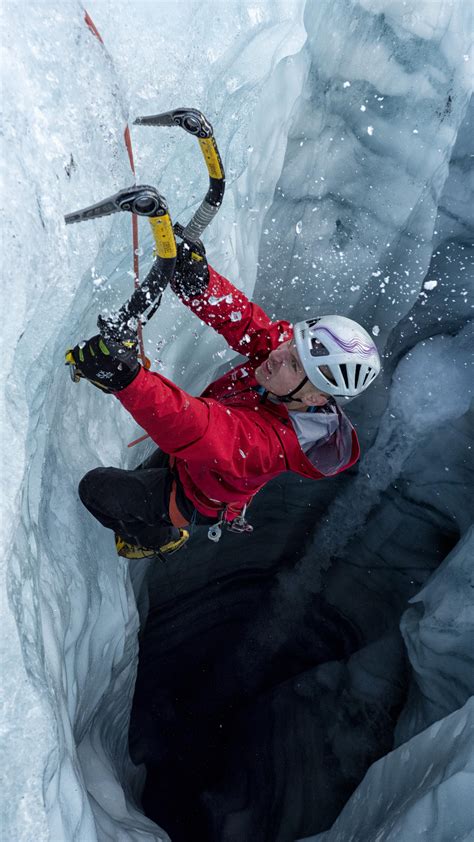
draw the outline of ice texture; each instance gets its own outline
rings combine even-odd
[[[474,527],[472,527],[429,580],[427,584],[410,602],[410,606],[402,617],[401,628],[413,672],[412,682],[408,702],[399,719],[396,731],[396,744],[401,744],[427,727],[463,705],[474,693],[474,616],[472,594],[474,587]]]
[[[465,470],[459,444],[443,445],[454,429],[461,437],[468,398],[467,270],[461,272],[472,219],[472,177],[467,170],[472,132],[465,117],[470,90],[469,5],[465,2],[260,0],[255,4],[219,0],[159,3],[94,0],[87,7],[105,42],[105,48],[85,24],[83,6],[74,0],[27,5],[7,0],[1,8],[4,51],[4,182],[7,199],[1,212],[5,250],[2,335],[2,512],[1,529],[2,643],[3,837],[15,841],[165,840],[167,835],[144,815],[139,801],[145,771],[129,761],[127,733],[137,663],[139,616],[146,565],[135,566],[132,583],[126,563],[116,558],[110,534],[93,526],[75,491],[80,477],[95,465],[127,465],[126,443],[140,434],[123,410],[85,384],[73,385],[63,365],[64,349],[95,330],[96,316],[123,301],[132,287],[130,220],[125,215],[66,228],[62,216],[134,182],[122,136],[127,119],[183,105],[199,106],[213,121],[229,180],[225,203],[205,238],[210,260],[273,313],[306,318],[306,307],[338,310],[378,327],[377,343],[387,351],[385,377],[354,416],[359,419],[367,449],[358,474],[334,498],[295,570],[281,585],[295,611],[320,585],[320,573],[360,530],[386,490],[403,474],[419,504],[452,519],[464,538],[407,608],[401,626],[412,670],[411,691],[396,731],[397,748],[373,766],[334,826],[317,840],[444,840],[470,838],[472,774],[472,613],[470,519],[461,487]],[[197,394],[229,354],[222,343],[168,294],[146,337],[153,364]],[[187,220],[201,199],[207,181],[193,140],[164,129],[162,135],[144,127],[133,131],[137,181],[156,183],[169,199],[174,219]],[[375,696],[373,649],[353,680]],[[440,454],[457,474],[438,500]],[[151,262],[151,242],[146,226],[141,226],[142,273]],[[275,641],[289,612],[275,600]],[[418,446],[431,438],[433,455],[417,464]],[[438,285],[423,292],[424,280]]]
[[[474,578],[473,528],[471,528],[419,593],[412,599],[402,618],[401,626],[413,672],[409,697],[396,729],[396,749],[374,764],[330,830],[309,838],[304,842],[356,842],[360,839],[381,842],[417,839],[436,842],[474,839],[474,807],[471,795],[474,782],[474,622],[473,598]]]
[[[329,831],[306,838],[300,842],[392,842],[416,840],[423,842],[468,842],[473,838],[474,816],[472,793],[474,778],[473,748],[474,742],[474,701],[471,697],[465,705],[373,764],[363,781]]]
[[[470,64],[462,59],[470,47],[470,12],[468,2],[423,4],[423,12],[404,2],[347,4],[346,0],[325,0],[306,4],[304,18],[308,38],[299,58],[307,64],[301,98],[295,103],[282,172],[265,221],[269,236],[262,238],[257,293],[263,298],[270,282],[276,289],[272,299],[280,311],[291,301],[297,319],[306,315],[303,309],[326,312],[343,307],[346,313],[380,327],[380,342],[384,342],[388,332],[411,308],[418,296],[432,253],[432,238],[438,203],[446,179],[452,149],[472,88]],[[294,237],[295,224],[302,225],[300,236]]]

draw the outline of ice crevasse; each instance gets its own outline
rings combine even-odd
[[[131,287],[130,219],[115,216],[66,230],[62,216],[134,182],[122,134],[128,117],[196,104],[213,119],[228,177],[226,201],[205,241],[211,261],[269,308],[305,317],[304,306],[334,308],[367,320],[387,356],[384,378],[356,419],[367,431],[361,471],[330,503],[327,520],[316,528],[288,586],[303,599],[319,588],[320,573],[361,529],[383,493],[415,457],[420,442],[444,432],[453,484],[443,489],[442,515],[456,524],[460,541],[404,609],[400,625],[411,669],[410,692],[396,727],[394,749],[371,767],[331,828],[310,839],[445,842],[474,838],[473,787],[474,591],[471,519],[462,491],[467,469],[449,436],[464,427],[470,398],[467,368],[472,347],[465,293],[473,274],[452,272],[450,258],[472,233],[472,183],[463,163],[469,155],[470,83],[469,3],[448,1],[408,3],[395,0],[260,2],[254,5],[228,0],[224,17],[220,2],[166,4],[166,25],[146,1],[134,3],[133,20],[127,4],[95,0],[87,6],[107,47],[85,25],[83,5],[72,0],[24,6],[7,0],[1,9],[6,61],[4,108],[5,187],[8,200],[1,212],[7,256],[3,289],[2,484],[1,557],[4,780],[2,834],[16,841],[167,840],[167,834],[145,816],[139,802],[145,772],[129,760],[127,733],[137,665],[139,618],[136,601],[146,569],[117,562],[109,534],[94,528],[78,503],[76,487],[85,471],[97,464],[125,465],[124,445],[138,433],[131,420],[104,396],[70,382],[61,361],[71,341],[94,332],[97,314],[125,299]],[[165,373],[196,394],[229,355],[223,344],[167,295],[147,337],[149,352]],[[138,181],[158,181],[176,217],[188,215],[203,192],[203,176],[196,150],[182,139],[142,134],[133,142]],[[143,228],[140,254],[144,267],[151,258],[150,238]],[[420,504],[435,505],[427,492],[417,487]],[[439,385],[450,400],[439,401]]]

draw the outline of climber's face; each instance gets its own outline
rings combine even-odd
[[[305,371],[300,361],[293,339],[282,343],[270,353],[268,357],[255,371],[255,376],[258,383],[271,393],[280,397],[288,394],[300,384],[306,376]],[[325,405],[328,396],[318,390],[309,380],[295,395],[293,399],[298,399],[306,405]]]

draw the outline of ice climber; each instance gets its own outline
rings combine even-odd
[[[252,530],[245,519],[246,507],[269,480],[288,470],[305,477],[319,479],[336,475],[353,465],[359,457],[358,438],[342,407],[346,401],[362,393],[381,370],[378,352],[369,334],[353,320],[337,315],[323,316],[292,324],[283,320],[272,322],[262,309],[208,265],[203,245],[180,243],[172,289],[198,317],[223,336],[231,347],[248,359],[209,385],[200,397],[193,397],[161,374],[143,368],[134,343],[127,351],[121,344],[97,336],[76,346],[71,352],[82,377],[107,387],[160,448],[139,469],[97,468],[85,474],[78,488],[83,505],[105,526],[115,531],[117,553],[131,559],[174,552],[188,540],[190,525],[208,525],[210,537],[217,541],[223,523],[235,531]]]

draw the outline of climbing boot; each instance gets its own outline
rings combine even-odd
[[[135,559],[150,558],[162,554],[169,555],[176,552],[186,543],[189,538],[189,532],[183,528],[179,528],[179,533],[178,537],[169,541],[165,544],[157,548],[148,548],[126,542],[122,537],[117,534],[115,536],[115,542],[117,554],[122,557],[130,559]]]

